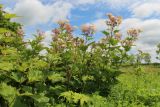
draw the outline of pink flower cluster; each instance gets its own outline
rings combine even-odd
[[[85,24],[87,25],[82,25],[81,29],[84,35],[91,36],[95,33],[96,29],[96,27],[95,26],[91,24],[92,25],[89,25]]]
[[[136,29],[132,28],[128,30],[127,33],[128,35],[136,37],[138,36],[140,32],[143,32],[139,29]]]
[[[108,21],[106,22],[108,26],[116,26],[121,24],[122,22],[122,17],[120,16],[114,17],[116,16],[114,16],[110,13],[108,14],[107,15],[109,19],[110,20],[106,20]]]

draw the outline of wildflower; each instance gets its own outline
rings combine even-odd
[[[55,41],[57,41],[58,37],[59,33],[60,35],[60,30],[56,28],[52,30],[53,35],[52,33],[53,37],[52,39]]]
[[[127,29],[127,34],[133,38],[133,39],[137,39],[137,37],[141,31],[140,29],[136,29],[132,28],[128,30]]]
[[[116,19],[110,12],[108,15],[110,21],[113,23],[117,20]]]
[[[59,29],[56,28],[51,31],[56,35],[60,34],[60,33]]]
[[[65,24],[69,23],[69,20],[59,20],[57,23],[59,24],[62,29],[65,25]]]
[[[96,32],[96,27],[93,25],[82,25],[82,28],[81,29],[84,34],[90,36],[93,34],[94,34],[95,30]]]
[[[17,34],[21,36],[24,35],[24,32],[22,28],[20,26],[17,30]]]
[[[120,40],[122,35],[118,32],[116,33],[115,34],[115,38],[118,40]]]
[[[119,26],[122,22],[122,18],[123,17],[119,16],[117,18],[117,23]]]
[[[70,33],[73,31],[73,27],[69,24],[65,24],[64,27],[67,32]]]
[[[110,13],[108,14],[107,15],[109,19],[108,21],[107,19],[107,25],[112,26],[120,25],[122,22],[122,17],[118,16],[116,17],[114,16]]]
[[[81,38],[78,37],[73,39],[74,46],[79,46],[84,43],[84,40]]]
[[[89,28],[90,27],[86,25],[82,25],[82,29],[81,27],[82,32],[88,32]]]
[[[126,39],[121,42],[122,46],[132,46],[133,44],[133,40],[128,40]]]

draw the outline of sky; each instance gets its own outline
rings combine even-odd
[[[123,17],[123,21],[120,27],[122,33],[126,32],[128,28],[139,28],[143,31],[140,35],[138,40],[135,42],[136,46],[133,51],[136,50],[140,49],[145,52],[149,52],[150,53],[152,57],[152,61],[157,62],[156,58],[155,60],[156,54],[156,46],[160,41],[160,0],[0,0],[0,4],[3,4],[4,6],[5,11],[16,14],[21,17],[14,19],[14,21],[22,23],[26,34],[25,38],[28,39],[32,39],[34,34],[38,28],[46,32],[46,37],[44,41],[46,45],[51,41],[50,31],[57,26],[56,23],[58,20],[69,19],[71,24],[75,26],[79,26],[79,27],[83,24],[89,23],[94,24],[97,28],[97,32],[99,32],[105,29],[106,28],[105,21],[107,17],[106,16],[107,13],[111,13],[116,16],[121,16]],[[97,40],[98,40],[104,36],[100,33],[96,33],[94,36],[96,41]],[[80,32],[79,31],[75,31],[75,34]]]

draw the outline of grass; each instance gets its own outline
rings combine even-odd
[[[130,67],[125,67],[121,68],[122,73],[123,72],[118,78],[118,79],[120,82],[113,88],[109,98],[114,104],[115,107],[160,107],[160,68],[156,66],[152,65],[142,65],[141,70],[140,72],[137,72],[134,67],[128,66]]]

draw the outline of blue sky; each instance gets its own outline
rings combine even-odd
[[[122,33],[126,31],[129,28],[137,27],[143,30],[143,32],[140,36],[138,41],[136,43],[137,47],[136,45],[135,49],[140,49],[146,52],[148,52],[153,56],[153,60],[156,61],[154,57],[156,56],[155,52],[156,46],[159,42],[160,38],[160,0],[0,0],[0,4],[4,4],[4,9],[9,12],[14,13],[15,13],[19,16],[23,17],[13,20],[21,23],[24,25],[24,29],[26,33],[26,38],[32,38],[32,34],[35,33],[36,29],[41,29],[46,32],[47,36],[45,42],[47,43],[49,42],[51,38],[49,35],[51,30],[56,26],[55,22],[61,19],[69,19],[72,25],[74,25],[79,26],[83,24],[90,23],[94,24],[97,28],[98,31],[101,31],[105,29],[105,22],[106,18],[105,14],[108,13],[112,13],[117,16],[122,16],[123,18],[123,22],[121,26],[120,25],[120,29],[122,29]],[[102,34],[98,33],[95,36],[96,41],[102,37]],[[78,31],[74,32],[77,33]]]

